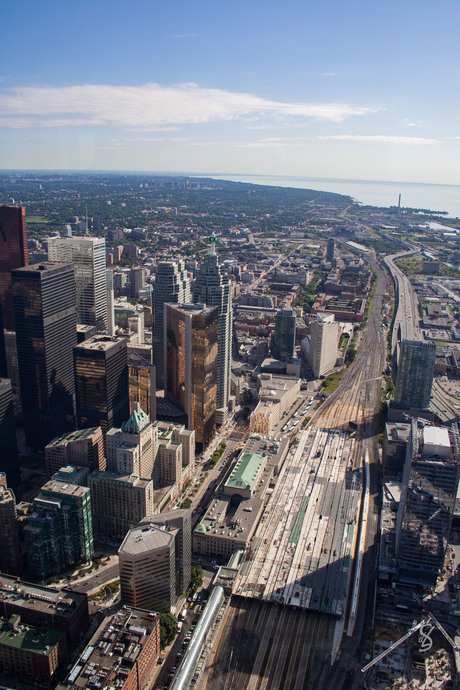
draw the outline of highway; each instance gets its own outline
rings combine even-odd
[[[323,597],[315,611],[295,601],[296,606],[276,603],[276,595],[280,593],[279,575],[284,565],[284,593],[292,582],[293,564],[302,566],[285,536],[292,533],[287,529],[277,535],[271,533],[270,520],[261,526],[262,531],[268,530],[262,539],[285,540],[285,562],[279,563],[282,552],[276,557],[277,565],[273,577],[262,572],[265,563],[256,557],[242,573],[240,584],[242,596],[233,594],[227,619],[218,643],[208,660],[207,668],[199,687],[214,690],[235,688],[259,690],[273,688],[327,690],[332,687],[339,689],[355,673],[360,674],[355,658],[372,609],[367,603],[373,599],[378,520],[379,490],[377,440],[377,427],[380,404],[381,373],[385,363],[385,335],[381,327],[382,313],[387,274],[376,262],[371,262],[377,273],[377,283],[367,330],[353,364],[344,372],[340,386],[313,415],[307,432],[299,432],[296,440],[300,446],[305,438],[305,445],[325,434],[349,444],[350,452],[327,453],[324,458],[325,468],[337,478],[351,466],[352,475],[359,473],[365,453],[369,454],[369,511],[366,526],[361,534],[361,508],[357,504],[355,512],[357,523],[352,537],[343,615],[337,617],[332,610],[327,611],[328,602]],[[327,501],[328,494],[333,499],[328,508],[332,516],[342,503],[343,483],[325,475],[314,501]],[[304,520],[297,523],[303,543],[321,541],[322,521],[315,511],[310,511],[311,525],[307,525],[309,512],[307,503]],[[325,583],[329,569],[343,570],[345,564],[344,553],[337,551],[336,557],[330,555],[330,546],[323,545],[321,557],[325,559],[322,576]],[[350,603],[354,590],[352,583],[356,577],[357,545],[363,544],[361,575],[356,598],[356,613],[352,612]],[[255,584],[250,572],[251,568],[260,569],[259,586],[263,577],[268,577],[264,590],[253,588],[256,597],[248,596],[251,583]],[[333,543],[338,535],[334,535],[335,520],[331,519],[323,534]],[[299,485],[306,478],[294,463],[291,471]],[[349,433],[350,420],[356,424],[356,437],[351,444]],[[285,508],[290,518],[285,522],[293,529],[292,516],[287,499]],[[300,495],[294,495],[289,500],[294,502]],[[293,595],[301,590],[291,588]],[[271,520],[272,527],[276,527],[276,520]]]
[[[399,358],[399,344],[403,339],[418,340],[422,339],[418,323],[418,301],[409,279],[395,263],[396,259],[406,257],[418,252],[418,248],[414,247],[413,249],[389,256],[386,256],[383,260],[391,274],[395,284],[395,306],[396,312],[394,318],[394,326],[392,336],[392,352],[396,353],[396,362]]]

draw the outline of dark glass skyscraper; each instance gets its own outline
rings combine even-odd
[[[6,474],[8,484],[11,488],[16,489],[20,482],[20,473],[18,461],[18,454],[14,414],[13,403],[13,397],[11,383],[9,379],[0,378],[0,471]]]
[[[11,288],[11,270],[28,265],[27,238],[25,212],[24,207],[6,206],[0,206],[0,302],[3,308],[3,327],[9,330],[14,330],[14,315],[13,298]]]
[[[430,342],[407,340],[402,340],[401,351],[396,381],[396,388],[394,400],[395,407],[406,409],[414,408],[421,409],[429,409],[436,357],[436,343]]]
[[[74,357],[77,415],[77,423],[79,428],[83,428],[101,426],[104,436],[104,443],[107,431],[113,427],[120,427],[129,416],[129,395],[127,353],[127,342],[125,338],[99,335],[84,341],[74,348]]]
[[[294,356],[295,339],[296,329],[296,317],[292,309],[286,308],[277,312],[275,319],[275,328],[273,346],[273,358],[284,361]]]
[[[34,450],[42,450],[51,439],[74,428],[75,398],[72,351],[77,342],[76,325],[75,283],[73,265],[44,262],[11,271],[14,298],[17,350],[24,424],[27,444]]]

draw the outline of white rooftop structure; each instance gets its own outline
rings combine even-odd
[[[443,427],[425,426],[423,430],[423,442],[424,446],[423,451],[423,456],[431,456],[436,455],[440,457],[448,458],[451,453],[451,445],[447,428]]]

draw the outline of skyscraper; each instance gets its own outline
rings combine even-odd
[[[95,325],[99,331],[108,331],[106,266],[106,259],[105,238],[80,237],[58,238],[48,238],[48,252],[49,260],[70,263],[74,265],[76,289],[77,322],[89,325]]]
[[[229,281],[226,273],[219,263],[215,248],[216,237],[212,235],[211,240],[211,251],[206,257],[196,276],[193,291],[193,302],[198,303],[203,303],[209,306],[218,307],[218,343],[216,421],[220,424],[224,423],[227,419],[230,391],[231,358],[232,344],[232,312]]]
[[[158,433],[157,426],[152,423],[146,413],[141,408],[136,401],[133,411],[129,417],[122,425],[120,429],[113,428],[108,431],[106,439],[107,449],[107,470],[115,472],[119,472],[133,475],[142,479],[152,480],[158,442]]]
[[[104,436],[104,441],[108,430],[114,427],[119,427],[129,416],[128,374],[127,359],[127,342],[125,338],[99,335],[82,342],[74,348],[75,385],[76,389],[77,424],[79,428],[101,426]]]
[[[188,509],[178,509],[159,514],[148,516],[142,520],[142,524],[152,524],[158,527],[170,530],[179,530],[175,535],[176,592],[179,596],[186,591],[190,583],[191,575],[191,553],[192,549],[191,526],[191,511]]]
[[[0,302],[3,313],[3,327],[8,330],[14,330],[14,315],[13,298],[11,290],[11,270],[28,265],[27,237],[26,228],[25,209],[21,207],[9,206],[0,206]]]
[[[135,403],[139,403],[141,407],[149,417],[152,422],[156,417],[156,401],[155,394],[156,390],[155,377],[155,367],[144,357],[133,349],[128,347],[129,388],[129,398],[130,412],[133,412]]]
[[[34,450],[42,449],[53,438],[65,432],[74,429],[75,393],[72,356],[72,350],[77,341],[76,328],[75,284],[73,265],[44,262],[12,271],[17,349],[24,423],[27,444]]]
[[[335,241],[333,237],[328,238],[326,256],[326,261],[333,263],[335,259]]]
[[[160,262],[153,287],[152,302],[152,320],[153,362],[156,368],[156,376],[157,388],[164,388],[165,384],[164,357],[165,328],[164,315],[164,303],[189,303],[191,298],[190,289],[190,283],[183,260],[175,262]]]
[[[13,404],[13,397],[11,383],[10,379],[0,379],[0,471],[6,473],[8,485],[16,489],[20,482],[20,472],[18,460],[18,453]]]
[[[402,340],[401,351],[396,381],[396,388],[394,400],[394,406],[403,409],[415,408],[420,409],[429,409],[436,357],[436,342],[429,342],[409,340]]]
[[[434,588],[445,564],[446,549],[450,539],[452,518],[457,494],[459,474],[458,466],[460,459],[460,438],[458,426],[455,422],[450,429],[426,426],[419,430],[415,419],[411,424],[411,434],[407,451],[397,518],[396,548],[399,568],[398,573],[398,580],[413,586],[417,584]]]
[[[308,345],[308,360],[315,378],[318,378],[330,372],[336,364],[338,353],[339,327],[335,320],[334,315],[316,314],[310,323],[310,339]]]
[[[107,308],[107,331],[109,335],[115,335],[115,327],[114,304],[114,298],[113,275],[113,269],[106,269],[106,286]]]
[[[285,308],[278,311],[275,318],[275,326],[273,346],[273,358],[284,361],[293,357],[294,353],[296,330],[296,316],[291,308]]]
[[[177,599],[176,587],[175,540],[178,529],[167,529],[148,524],[131,529],[127,534],[118,552],[119,558],[121,601],[128,606],[164,612],[169,611],[175,604]]]
[[[164,366],[166,373],[165,391],[168,398],[184,410],[188,419],[188,428],[195,430],[196,442],[199,447],[206,447],[214,435],[216,422],[217,366],[218,336],[218,307],[207,307],[202,304],[165,304],[165,319],[167,336],[165,346],[165,361]]]
[[[24,529],[28,569],[38,578],[43,578],[60,573],[70,566],[89,560],[94,552],[90,488],[51,480],[45,484],[33,502],[33,509],[27,525]]]
[[[2,547],[0,550],[0,572],[18,575],[22,569],[22,562],[19,542],[18,525],[16,519],[16,502],[14,494],[12,490],[7,488],[6,475],[0,472],[0,536]]]

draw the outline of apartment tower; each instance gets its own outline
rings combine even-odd
[[[308,355],[308,360],[313,373],[314,378],[319,378],[330,372],[334,367],[336,363],[338,354],[339,330],[339,326],[335,321],[335,315],[325,315],[316,314],[310,324],[310,337]]]

